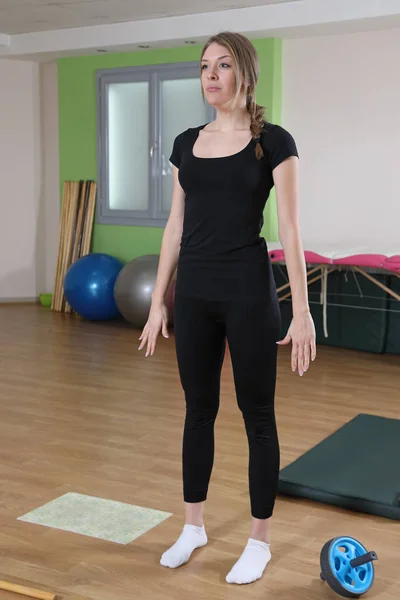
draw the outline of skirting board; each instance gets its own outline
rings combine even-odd
[[[39,301],[39,297],[18,297],[14,298],[10,297],[11,298],[0,298],[0,304],[29,304],[38,303]]]
[[[10,46],[10,42],[11,38],[10,35],[2,33],[0,33],[0,47],[4,48],[2,49],[9,48]]]

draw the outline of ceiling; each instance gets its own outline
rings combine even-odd
[[[223,10],[288,3],[296,4],[299,0],[200,0],[136,0],[0,0],[0,33],[12,35],[98,25],[110,24],[173,16],[207,13]]]
[[[90,55],[99,52],[132,52],[146,49],[183,47],[187,43],[201,44],[211,35],[225,29],[242,32],[252,39],[278,38],[283,39],[387,29],[400,28],[400,0],[178,0],[0,0],[0,57],[19,60],[50,61],[61,57]]]

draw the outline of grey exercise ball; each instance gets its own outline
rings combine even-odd
[[[159,255],[145,255],[136,258],[127,263],[120,272],[116,280],[114,290],[114,296],[117,307],[123,317],[135,327],[141,328],[146,324],[151,306],[152,296],[156,281],[159,259]],[[173,300],[173,284],[168,291],[166,302],[170,318],[172,316]]]

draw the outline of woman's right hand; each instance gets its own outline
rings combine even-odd
[[[167,325],[168,325],[168,311],[165,304],[163,303],[156,305],[152,305],[150,310],[148,319],[139,338],[141,343],[138,349],[141,350],[147,343],[147,347],[145,356],[153,355],[155,350],[156,342],[158,336],[161,330],[163,335],[163,336],[167,338],[169,337]]]

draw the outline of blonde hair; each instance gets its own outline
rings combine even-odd
[[[260,141],[262,132],[265,122],[264,115],[265,107],[256,103],[256,87],[259,75],[259,59],[255,48],[248,38],[239,33],[225,31],[210,37],[205,44],[202,51],[200,59],[202,59],[206,50],[212,43],[216,43],[225,47],[232,54],[236,76],[236,92],[234,100],[235,103],[241,92],[242,85],[245,85],[246,91],[246,107],[251,119],[250,128],[253,139],[256,140],[256,157],[259,159],[264,155]],[[202,88],[203,100],[204,98],[204,93]]]

